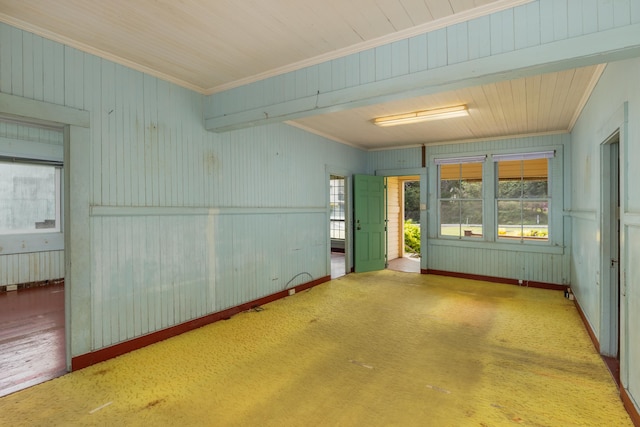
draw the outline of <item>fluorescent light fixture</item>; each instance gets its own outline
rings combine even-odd
[[[459,117],[468,116],[468,110],[466,105],[458,105],[454,106],[429,110],[425,110],[402,114],[376,118],[373,120],[374,124],[382,127],[416,123],[427,121],[445,119]]]

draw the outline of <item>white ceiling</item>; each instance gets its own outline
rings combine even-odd
[[[424,32],[525,3],[530,0],[177,0],[0,0],[0,20],[9,24],[148,73],[202,93],[212,93]],[[603,67],[589,67],[527,78],[300,119],[293,124],[342,142],[369,149],[532,133],[565,131],[570,129]],[[469,104],[470,117],[381,129],[373,125],[370,120],[377,116],[450,105],[457,103]]]

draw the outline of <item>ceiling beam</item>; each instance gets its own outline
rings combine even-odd
[[[295,78],[281,78],[269,93],[259,86],[254,85],[208,96],[205,114],[205,125],[208,130],[220,132],[317,115],[407,98],[425,95],[468,87],[619,60],[640,56],[640,24],[628,24],[620,27],[522,48],[434,68],[415,71],[406,70],[400,75],[347,87],[325,90],[321,89],[322,84],[315,81],[311,83],[313,91],[308,87],[304,89],[305,95],[281,101],[282,94],[295,94],[299,89]],[[238,97],[260,98],[265,105],[252,108],[238,109]],[[324,70],[331,70],[330,64],[319,64]],[[340,78],[350,79],[349,75]],[[355,71],[362,72],[362,67]]]

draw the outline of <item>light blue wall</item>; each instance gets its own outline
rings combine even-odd
[[[207,132],[203,125],[203,96],[105,60],[72,49],[0,23],[0,92],[90,112],[90,123],[87,158],[73,158],[66,167],[74,169],[74,162],[89,163],[90,282],[73,284],[71,292],[80,292],[90,299],[82,309],[89,323],[72,320],[71,329],[73,357],[279,291],[285,288],[329,275],[328,192],[327,164],[352,174],[366,172],[366,153],[281,123],[222,134]]]
[[[573,231],[572,286],[590,324],[601,342],[608,339],[602,329],[602,317],[607,301],[602,279],[609,271],[601,271],[602,256],[600,240],[602,232],[601,191],[608,191],[610,177],[601,175],[601,144],[616,131],[620,129],[620,161],[621,207],[620,212],[621,254],[620,261],[622,293],[621,298],[621,381],[636,403],[640,401],[640,300],[640,185],[640,169],[636,166],[640,155],[640,58],[608,64],[572,132],[572,179],[573,185],[571,190]]]

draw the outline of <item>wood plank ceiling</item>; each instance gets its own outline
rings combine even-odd
[[[315,0],[245,0],[107,0],[0,0],[0,21],[150,74],[205,94],[212,93],[309,65],[525,3],[530,0]],[[342,142],[369,149],[495,136],[567,130],[598,75],[597,66],[579,70],[573,70],[379,105],[297,120],[294,124]],[[371,119],[376,116],[437,107],[458,102],[468,103],[471,118],[381,129],[371,124]]]
[[[334,136],[338,135],[345,142],[368,149],[382,149],[391,146],[406,146],[455,141],[469,141],[479,139],[564,131],[570,130],[602,71],[601,65],[581,68],[517,79],[414,98],[310,117],[296,120],[292,124],[312,131],[316,130]],[[470,116],[392,127],[377,127],[372,122],[372,118],[466,103]]]

